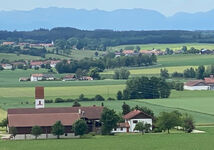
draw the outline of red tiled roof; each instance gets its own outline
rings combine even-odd
[[[36,87],[35,90],[35,99],[44,99],[44,87]]]
[[[210,78],[204,78],[204,82],[207,84],[214,84],[214,78],[212,77]]]
[[[79,113],[79,111],[80,109],[83,113],[84,111],[84,117],[88,118],[89,119],[99,119],[101,118],[102,110],[103,112],[103,107],[99,106],[91,106],[89,107],[69,107],[53,108],[43,108],[41,109],[27,108],[8,109],[8,115],[13,114],[38,114],[55,113]]]
[[[41,61],[37,61],[35,62],[31,62],[30,65],[33,66],[39,66],[45,63]]]
[[[125,119],[130,119],[141,113],[141,111],[139,110],[135,110],[133,111],[132,111],[122,117]]]
[[[151,117],[149,118],[153,118],[153,117],[147,114],[142,111],[138,110],[134,110],[132,111],[127,114],[123,116],[123,118],[129,120],[127,119],[131,119],[138,115],[142,113],[143,114],[146,116]]]
[[[77,113],[47,113],[45,114],[9,114],[8,117],[9,127],[31,127],[36,125],[44,127],[53,126],[56,122],[57,121],[61,121],[61,123],[65,126],[70,126],[76,122],[76,121],[80,119],[80,115]]]
[[[126,54],[133,54],[135,52],[132,50],[124,50],[123,53]]]
[[[189,81],[184,84],[187,86],[195,86],[201,83],[204,83],[205,84],[203,80],[192,80],[194,81]]]
[[[43,77],[45,75],[41,74],[33,74],[30,76],[37,77]]]

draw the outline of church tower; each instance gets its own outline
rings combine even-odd
[[[45,108],[43,107],[45,107],[44,92],[44,87],[36,87],[35,90],[35,109]]]

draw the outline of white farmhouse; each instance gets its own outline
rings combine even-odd
[[[10,64],[2,64],[2,68],[6,70],[11,70],[13,66]]]
[[[125,123],[122,123],[118,124],[118,128],[113,129],[112,133],[127,132],[140,132],[136,130],[135,131],[135,127],[138,122],[141,122],[145,124],[150,124],[151,126],[151,131],[152,129],[152,123],[153,117],[139,110],[135,110],[130,112],[124,116],[122,117],[125,119]]]
[[[35,81],[39,81],[43,80],[44,75],[42,74],[32,74],[30,80],[31,82]]]
[[[203,80],[197,80],[189,81],[184,84],[184,89],[187,90],[214,90],[214,78],[212,74],[210,77],[203,78],[205,79]]]
[[[193,81],[189,81],[184,84],[184,89],[187,90],[209,90],[209,85],[208,85],[202,80],[195,80]]]

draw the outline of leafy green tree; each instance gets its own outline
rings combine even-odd
[[[179,125],[180,123],[180,119],[176,113],[172,112],[170,113],[166,112],[162,112],[158,118],[157,121],[156,126],[161,129],[165,131],[165,130],[169,131],[167,132],[170,133],[170,129],[174,128],[174,127]]]
[[[0,122],[0,127],[2,127],[3,128],[4,126],[7,131],[8,119],[6,118],[4,119]]]
[[[187,133],[191,133],[193,130],[194,129],[195,129],[194,121],[192,117],[193,116],[187,115],[189,114],[184,114],[182,117],[182,124],[181,125],[183,128]]]
[[[181,50],[182,50],[182,52],[186,54],[187,52],[187,47],[185,46],[183,46]]]
[[[121,69],[115,70],[114,75],[114,79],[128,79],[130,75],[130,72],[127,70],[123,68]]]
[[[123,92],[123,98],[121,99],[126,100],[128,100],[130,98],[129,94],[130,94],[128,90],[124,89]]]
[[[41,127],[39,126],[33,126],[32,129],[31,134],[35,136],[35,139],[37,139],[42,133],[43,132]]]
[[[139,47],[141,46],[136,46],[136,50],[139,52],[141,48]]]
[[[98,79],[100,79],[99,70],[96,66],[95,68],[92,68],[90,69],[88,74],[90,74],[88,75],[94,79],[100,80]]]
[[[124,102],[122,106],[122,114],[124,115],[128,114],[131,110],[129,105]]]
[[[96,57],[100,54],[96,51],[94,54]]]
[[[16,134],[17,136],[17,131],[16,127],[10,127],[9,132],[10,130],[10,132],[14,138],[15,139]]]
[[[62,123],[60,122],[62,121],[57,121],[52,127],[52,134],[58,137],[56,138],[59,139],[61,134],[62,136],[64,133],[64,127]]]
[[[81,105],[78,101],[74,101],[73,105],[71,106],[74,107],[80,107]]]
[[[100,95],[96,95],[94,98],[95,101],[105,101],[105,99]]]
[[[169,74],[167,69],[163,68],[165,69],[161,69],[160,72],[160,74],[161,78],[165,79],[169,78]]]
[[[80,136],[84,135],[87,131],[88,126],[87,125],[85,121],[83,120],[78,120],[78,122],[77,120],[73,126],[73,130],[75,134],[76,135],[80,135]]]
[[[144,123],[140,122],[138,122],[135,127],[134,130],[137,130],[141,132],[142,134],[143,135],[145,131],[146,128]]]
[[[159,84],[160,88],[159,86],[160,92],[160,97],[163,98],[168,98],[170,96],[171,92],[171,90],[168,83],[166,81],[162,80],[161,80]]]
[[[196,78],[199,79],[204,79],[205,71],[205,67],[202,65],[198,67],[196,71]]]
[[[112,129],[118,126],[117,125],[117,124],[119,120],[119,116],[117,115],[115,111],[107,108],[104,108],[101,116],[101,121],[103,125],[102,126],[102,130],[101,130],[103,135],[107,135],[111,134]]]
[[[123,99],[123,95],[121,91],[118,91],[117,94],[117,100],[122,100]]]
[[[145,132],[148,133],[151,131],[151,124],[146,123],[145,126]]]

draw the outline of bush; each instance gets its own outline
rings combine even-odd
[[[94,98],[95,101],[104,101],[105,99],[100,95],[96,95]]]
[[[172,75],[173,78],[179,78],[183,77],[183,73],[173,72]]]
[[[123,95],[121,91],[118,91],[117,95],[117,99],[120,100],[124,99],[123,98]]]
[[[61,98],[56,98],[55,101],[55,103],[61,103],[65,102],[65,100]]]
[[[45,103],[53,103],[53,100],[45,100]]]
[[[114,101],[115,99],[110,97],[106,100],[110,101]]]

